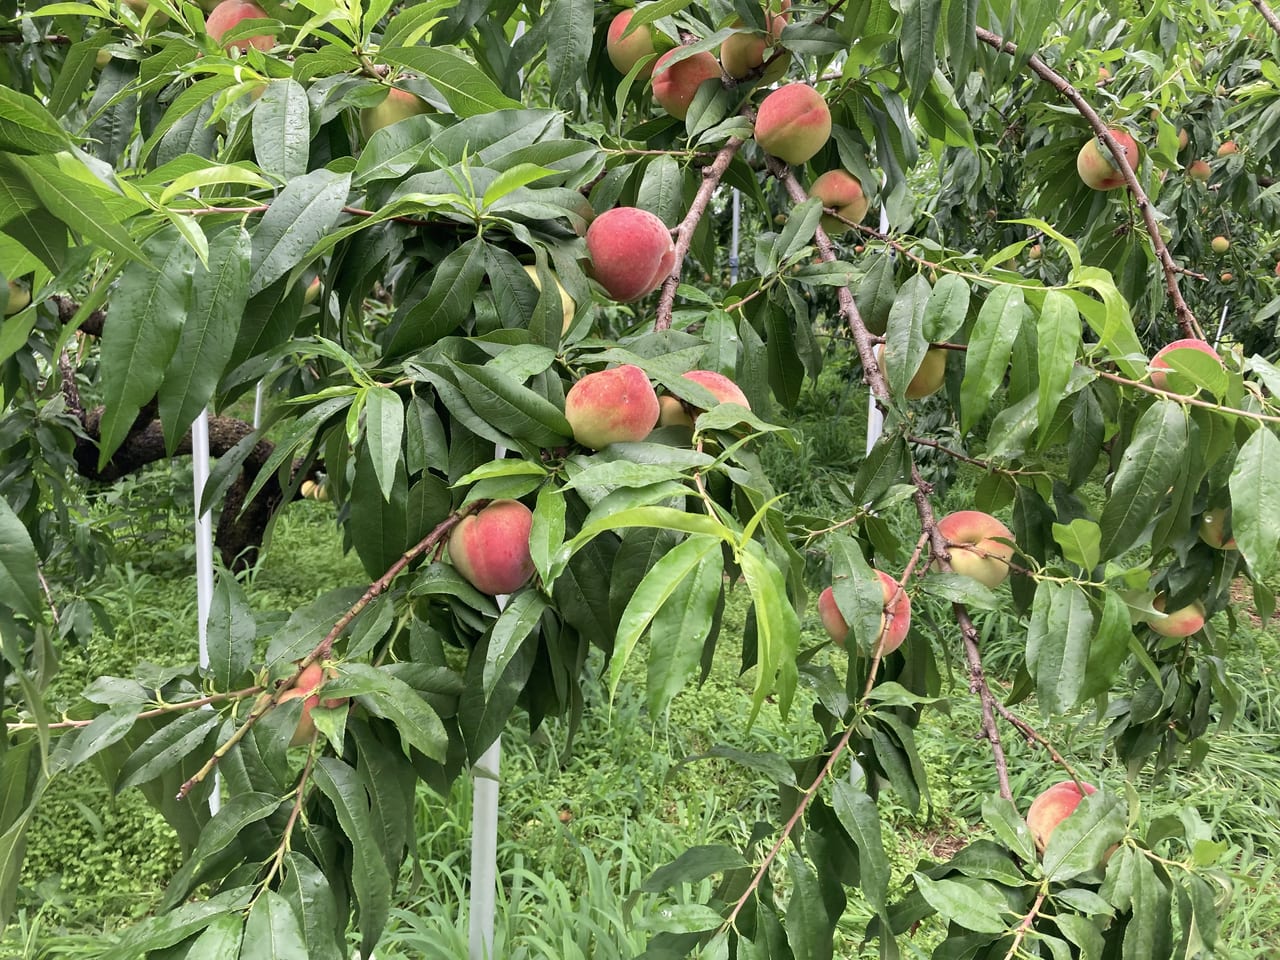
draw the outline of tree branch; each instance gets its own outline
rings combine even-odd
[[[1279,37],[1280,35],[1280,19],[1276,14],[1264,0],[1249,0],[1259,12],[1270,27]]]

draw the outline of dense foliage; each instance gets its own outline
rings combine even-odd
[[[740,39],[768,41],[756,66],[694,85],[678,108],[649,95],[654,50],[619,72],[605,46],[617,8],[584,0],[264,3],[228,26],[225,5],[129,0],[23,5],[0,0],[0,437],[0,709],[0,919],[11,912],[26,830],[45,796],[92,769],[118,791],[137,787],[174,828],[186,854],[156,913],[113,947],[112,956],[344,956],[350,924],[366,957],[382,935],[412,837],[415,786],[447,787],[518,715],[530,725],[582,716],[589,649],[604,650],[610,689],[643,656],[649,713],[657,718],[722,655],[726,598],[747,595],[740,667],[753,678],[743,725],[767,709],[789,715],[800,682],[812,688],[823,748],[811,756],[737,755],[778,782],[778,819],[743,844],[693,847],[646,881],[672,901],[647,920],[649,957],[826,957],[850,895],[870,905],[865,937],[892,958],[901,934],[933,915],[946,924],[936,957],[1211,955],[1227,880],[1208,829],[1196,816],[1144,818],[1133,777],[1200,756],[1237,701],[1228,673],[1231,585],[1243,579],[1266,620],[1280,548],[1275,176],[1280,150],[1280,80],[1266,4],[1154,4],[1122,13],[1094,4],[961,0],[790,5],[785,23],[758,3],[661,0],[635,8],[630,30],[656,32],[674,68]],[[60,652],[107,619],[92,584],[114,550],[83,514],[85,493],[193,448],[192,428],[206,406],[216,466],[201,505],[217,511],[222,568],[209,618],[209,661],[100,677],[72,704],[48,696]],[[1000,788],[982,807],[989,835],[892,886],[874,797],[888,790],[912,810],[930,801],[915,731],[940,708],[941,674],[953,663],[967,674]],[[856,471],[829,490],[848,506],[835,516],[800,509],[761,467],[761,443],[797,444],[780,422],[824,364],[826,334],[839,339],[885,414],[885,430]],[[256,616],[244,578],[275,518],[302,496],[328,501],[367,577],[276,619]],[[619,303],[588,227],[613,206],[647,209],[673,232],[674,250],[631,303]],[[503,604],[476,588],[465,538],[496,500],[524,503],[531,579]],[[1027,738],[1051,754],[1070,790],[1099,786],[1049,837],[1011,783],[1002,738]],[[628,369],[678,413],[619,442],[597,442],[589,376]],[[934,509],[945,460],[981,467],[974,508],[1006,519],[975,556]],[[752,137],[779,123],[761,104],[776,66],[822,93],[831,138],[806,113],[764,152]],[[1067,755],[1021,715],[1088,712],[1107,724],[1107,765]],[[882,217],[880,230],[829,217],[806,189],[823,171],[852,174]],[[851,657],[801,645],[800,616],[828,584]],[[982,653],[995,632],[1022,636],[1011,690],[987,683]],[[747,208],[740,278],[718,284],[728,262],[727,187]],[[260,387],[267,403],[259,426],[227,413]],[[748,403],[726,401],[690,370],[730,377]],[[917,601],[902,647],[888,642],[898,615],[902,595]],[[940,399],[918,400],[923,364],[943,378]],[[683,883],[718,878],[702,902],[685,902]],[[1213,345],[1152,357],[1167,342],[1207,338]],[[634,268],[644,253],[636,231],[618,241]],[[217,769],[223,804],[208,812]]]

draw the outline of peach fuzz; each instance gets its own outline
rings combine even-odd
[[[1125,186],[1124,174],[1114,165],[1110,151],[1098,138],[1093,137],[1083,144],[1077,156],[1077,171],[1082,181],[1093,189],[1103,191]],[[1136,170],[1140,158],[1138,144],[1129,133],[1121,129],[1111,127],[1110,132],[1122,149],[1129,166]]]
[[[1168,378],[1163,371],[1171,369],[1170,365],[1164,358],[1172,352],[1178,350],[1196,350],[1211,356],[1221,364],[1221,358],[1208,342],[1197,338],[1183,338],[1172,342],[1160,349],[1153,357],[1150,363],[1152,385],[1163,390],[1169,389]]]
[[[616,69],[625,76],[639,60],[656,52],[653,32],[650,24],[643,24],[623,37],[635,14],[635,9],[629,9],[621,12],[613,18],[607,30],[606,43],[606,53]],[[652,61],[637,74],[641,78],[647,79],[653,72],[654,65]]]
[[[1156,610],[1161,612],[1161,616],[1149,618],[1148,623],[1152,630],[1160,636],[1172,638],[1182,638],[1194,634],[1204,626],[1206,614],[1203,604],[1197,601],[1179,609],[1165,614],[1166,597],[1163,593],[1154,598],[1152,605]]]
[[[647,211],[633,207],[617,207],[606,211],[594,219],[587,230],[585,240],[594,276],[613,299],[624,302],[636,300],[657,289],[672,272],[675,265],[675,250],[670,231],[659,217]]]
[[[860,223],[865,217],[869,204],[858,180],[850,174],[842,170],[832,170],[822,174],[814,180],[808,191],[808,196],[819,198],[825,207],[835,209],[838,214],[853,223]],[[824,214],[820,222],[822,229],[831,237],[837,237],[849,230],[850,226],[833,216]]]
[[[222,46],[222,37],[245,20],[267,19],[268,15],[264,10],[255,4],[246,0],[223,0],[210,13],[206,21],[206,29],[209,36]],[[249,45],[264,51],[270,51],[275,45],[275,37],[269,34],[259,34],[236,40],[226,49],[245,51]]]
[[[755,125],[755,139],[764,151],[790,164],[801,164],[813,157],[828,141],[832,126],[831,114],[825,101],[815,89],[804,84],[793,83],[782,86],[765,97],[759,108]]]
[[[921,399],[932,395],[942,388],[945,378],[948,350],[930,347],[927,351],[915,373],[906,388],[905,395],[907,399]],[[877,360],[887,377],[887,369],[885,363],[885,345],[880,343],[877,348]]]
[[[1097,789],[1088,783],[1081,783],[1079,787],[1074,781],[1063,781],[1050,787],[1037,796],[1030,805],[1026,819],[1038,850],[1043,853],[1047,846],[1051,836],[1057,826],[1075,811],[1083,797],[1095,793]]]
[[[408,117],[431,112],[432,108],[424,101],[409,91],[392,86],[386,96],[379,104],[360,110],[360,126],[365,139],[371,137],[374,132]]]
[[[653,97],[669,115],[682,120],[686,118],[694,97],[703,82],[721,77],[720,65],[713,55],[705,51],[695,53],[676,62],[671,62],[680,50],[676,48],[665,53],[656,61],[651,82]]]
[[[972,577],[990,588],[998,587],[1007,577],[1014,547],[1004,541],[1013,541],[1012,532],[998,519],[984,512],[972,510],[961,510],[948,515],[938,521],[937,528],[950,547],[950,565],[955,573]]]
[[[876,573],[881,583],[886,612],[882,613],[880,630],[875,643],[880,643],[883,636],[882,655],[887,655],[898,649],[906,638],[910,625],[910,597],[903,591],[899,593],[899,584],[891,575],[877,569]],[[843,648],[846,644],[849,628],[836,603],[833,588],[829,586],[819,594],[818,609],[824,627],[835,643]]]
[[[534,571],[529,542],[533,513],[524,504],[513,500],[496,500],[476,513],[463,518],[451,532],[448,543],[449,559],[462,576],[480,592],[493,596],[513,593],[529,580]]]
[[[626,364],[584,376],[571,387],[566,396],[565,413],[577,442],[598,451],[612,443],[643,440],[657,424],[660,413],[660,405],[655,391],[643,370],[634,365]]]

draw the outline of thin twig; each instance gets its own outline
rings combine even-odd
[[[263,691],[264,687],[259,684],[241,690],[207,695],[196,699],[170,704],[166,704],[138,714],[134,720],[143,720],[202,707],[215,703],[247,698]],[[90,725],[96,717],[80,720],[66,720],[44,725],[42,729],[51,730],[80,728]],[[6,723],[6,731],[10,733],[25,730],[42,728],[40,724],[31,722]]]
[[[671,324],[676,290],[679,283],[684,261],[692,241],[693,234],[730,163],[745,142],[742,138],[731,137],[717,153],[715,160],[702,171],[702,182],[685,216],[676,229],[675,259],[672,271],[662,285],[654,327],[658,331],[669,329]]]
[[[1280,37],[1280,19],[1264,0],[1249,0],[1259,12],[1270,27]]]
[[[1040,909],[1047,895],[1047,888],[1042,886],[1030,909],[1019,924],[1013,941],[1003,960],[1011,960],[1016,956],[1019,946],[1033,925],[1035,917],[1039,914]]]
[[[1153,205],[1138,180],[1135,172],[1129,164],[1124,151],[1098,114],[1069,81],[1050,67],[1038,55],[1032,54],[1026,63],[1030,70],[1061,93],[1089,123],[1100,140],[1112,154],[1117,169],[1123,176],[1141,213],[1154,251],[1163,269],[1166,289],[1184,336],[1204,339],[1203,332],[1197,320],[1182,296],[1178,283],[1179,270],[1160,234]],[[988,30],[978,27],[975,32],[979,40],[999,51],[1011,55],[1017,54],[1017,46]]]

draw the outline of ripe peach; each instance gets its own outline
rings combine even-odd
[[[675,265],[675,249],[670,232],[660,218],[650,212],[633,207],[617,207],[604,212],[594,219],[587,230],[585,240],[595,277],[613,299],[626,302],[638,299],[657,289],[671,273]]]
[[[1223,272],[1220,276],[1220,281],[1223,283],[1230,283],[1233,279],[1233,273],[1229,272]]]
[[[304,291],[304,305],[310,305],[316,303],[319,299],[322,287],[320,276],[316,275]]]
[[[208,35],[220,44],[224,35],[245,20],[265,19],[269,16],[262,8],[247,0],[223,0],[210,13],[206,21],[206,28]],[[250,46],[265,51],[271,50],[275,44],[275,37],[269,34],[260,34],[236,40],[227,49],[244,51]]]
[[[736,403],[750,410],[750,404],[746,396],[734,381],[719,372],[707,370],[692,370],[682,375],[682,378],[695,382],[706,389],[722,403]]]
[[[929,348],[908,385],[905,393],[906,399],[920,399],[930,396],[938,391],[944,384],[948,351],[940,348]],[[881,343],[877,348],[877,361],[887,376],[887,369],[885,365],[885,346]]]
[[[677,47],[665,53],[657,59],[651,81],[653,97],[670,115],[679,119],[685,119],[695,95],[703,82],[721,77],[720,65],[711,53],[704,51],[693,54],[675,63],[670,63],[679,51]]]
[[[832,123],[830,111],[821,95],[812,87],[799,83],[791,83],[778,88],[765,97],[758,110],[755,128],[755,139],[764,151],[791,164],[801,164],[813,157],[826,143],[830,136]]]
[[[320,704],[319,696],[313,693],[325,679],[331,679],[337,676],[337,671],[331,668],[326,670],[318,663],[312,663],[302,670],[292,686],[281,694],[277,702],[281,704],[289,700],[303,698],[301,715],[290,741],[290,746],[297,746],[310,742],[316,731],[315,722],[311,715],[313,708]],[[340,706],[346,702],[344,697],[324,700],[323,707],[330,708]]]
[[[635,13],[633,8],[621,12],[614,17],[607,31],[606,52],[610,60],[619,72],[626,75],[639,60],[656,52],[653,31],[649,24],[642,24],[624,38],[624,35]],[[647,79],[653,73],[654,65],[652,61],[638,73],[638,78]]]
[[[366,140],[376,131],[408,117],[427,113],[433,111],[429,105],[411,92],[395,87],[391,87],[386,97],[377,105],[360,110],[360,128]]]
[[[597,451],[612,443],[643,440],[657,424],[660,412],[660,405],[655,391],[642,369],[630,363],[584,376],[571,387],[566,396],[565,415],[573,430],[575,441]]]
[[[1159,635],[1172,638],[1180,638],[1189,636],[1200,630],[1205,625],[1206,611],[1202,603],[1197,601],[1172,612],[1164,613],[1166,598],[1165,594],[1160,594],[1153,600],[1152,605],[1156,610],[1162,612],[1161,616],[1151,618],[1148,622],[1152,630]]]
[[[1185,128],[1181,128],[1178,132],[1177,139],[1179,151],[1186,149],[1189,143],[1189,133]]]
[[[685,408],[684,403],[677,397],[670,395],[659,396],[659,417],[657,426],[661,427],[674,426],[682,426],[692,429],[694,425],[694,419]]]
[[[1226,236],[1218,235],[1211,240],[1211,248],[1215,254],[1224,254],[1230,249],[1230,241]]]
[[[562,307],[562,334],[567,332],[571,326],[576,313],[576,304],[560,282],[558,278],[554,278],[556,287],[559,294]],[[524,269],[537,289],[541,291],[541,284],[535,265],[525,265]]]
[[[513,593],[526,583],[534,572],[529,543],[532,513],[524,504],[513,500],[496,500],[476,513],[463,518],[451,532],[448,543],[448,556],[453,565],[477,590],[493,596]]]
[[[7,285],[7,299],[3,314],[5,316],[11,316],[26,308],[31,303],[31,294],[27,287],[15,281],[10,280]]]
[[[1083,798],[1096,792],[1096,787],[1082,782],[1079,786],[1073,781],[1063,781],[1052,786],[1037,796],[1030,805],[1026,819],[1038,850],[1043,854],[1056,827],[1074,812]]]
[[[1032,245],[1028,250],[1028,258],[1033,261],[1037,261],[1041,259],[1043,255],[1043,249],[1042,245],[1037,243]]]
[[[764,61],[773,55],[775,45],[790,17],[790,0],[782,0],[778,14],[767,13],[768,38],[759,34],[743,33],[734,34],[725,39],[720,49],[720,61],[725,73],[732,78],[740,80],[749,76],[763,65]],[[766,84],[775,82],[785,74],[787,66],[787,57],[779,57],[764,75],[761,81]],[[741,19],[734,21],[733,26],[742,26]]]
[[[1195,180],[1203,182],[1208,180],[1211,175],[1211,168],[1208,162],[1201,159],[1197,159],[1187,166],[1187,170],[1188,176]]]
[[[1125,185],[1124,177],[1115,165],[1110,150],[1096,137],[1085,142],[1077,156],[1077,171],[1084,184],[1095,190],[1111,190]],[[1136,170],[1139,160],[1139,148],[1133,137],[1127,132],[1118,128],[1111,128],[1110,132],[1122,148],[1128,165]]]
[[[808,196],[820,198],[825,207],[833,208],[845,219],[854,223],[861,223],[868,209],[868,201],[857,178],[842,170],[826,171],[815,179],[809,188]],[[820,222],[822,228],[830,237],[837,237],[851,228],[836,217],[824,214]]]
[[[1232,140],[1226,140],[1217,148],[1217,157],[1224,157],[1238,153],[1239,149],[1237,144]]]
[[[990,588],[998,587],[1008,575],[1010,560],[1014,552],[1012,533],[1000,520],[986,513],[973,510],[961,510],[948,515],[937,522],[938,530],[950,546],[950,563],[954,572],[974,578]]]
[[[1163,358],[1175,350],[1197,350],[1211,356],[1221,364],[1221,358],[1209,343],[1197,338],[1185,338],[1174,341],[1157,351],[1150,363],[1152,385],[1160,389],[1165,390],[1169,389],[1168,378],[1162,371],[1172,368]],[[1229,281],[1230,275],[1224,275]]]
[[[1203,515],[1198,530],[1198,534],[1201,540],[1215,549],[1230,550],[1236,549],[1236,540],[1232,537],[1228,537],[1226,530],[1229,513],[1229,509],[1222,507],[1208,509]]]
[[[892,576],[878,569],[874,571],[881,581],[885,607],[876,643],[880,643],[883,636],[882,654],[887,655],[897,650],[905,639],[910,627],[910,596],[904,591],[899,592],[899,584]],[[838,646],[845,647],[849,628],[838,608],[832,587],[827,587],[821,592],[818,602],[819,613],[825,629]]]

